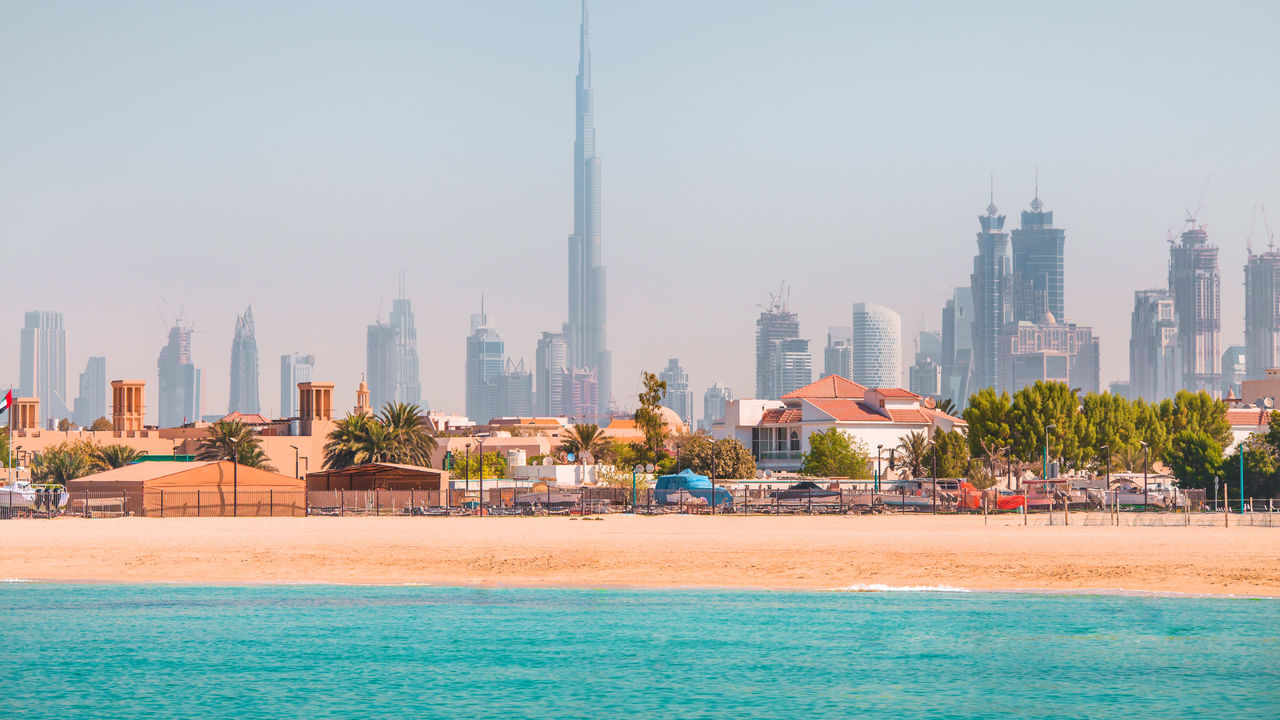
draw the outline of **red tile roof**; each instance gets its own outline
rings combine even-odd
[[[820,398],[808,400],[812,405],[833,417],[836,421],[855,422],[889,422],[889,418],[871,409],[855,400],[846,398]]]
[[[934,420],[924,412],[918,409],[912,408],[888,408],[887,410],[894,422],[903,423],[908,423],[929,424]]]
[[[222,421],[231,422],[238,422],[249,425],[263,425],[272,423],[269,419],[262,415],[257,413],[251,414],[246,414],[236,411],[222,417]]]
[[[1250,408],[1240,408],[1226,410],[1227,419],[1232,426],[1260,426],[1264,427],[1269,425],[1271,411],[1266,409]]]
[[[810,384],[783,395],[781,399],[844,398],[860,399],[865,396],[866,387],[837,375],[830,375]]]
[[[766,410],[762,418],[762,424],[773,424],[796,423],[801,421],[801,411],[796,408],[775,408]]]
[[[875,388],[874,390],[883,397],[890,398],[920,398],[921,396],[908,390],[901,388]]]

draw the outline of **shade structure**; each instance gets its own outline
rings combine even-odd
[[[450,474],[446,471],[417,466],[392,463],[368,463],[340,469],[316,471],[307,474],[306,483],[307,489],[315,491],[348,490],[372,490],[377,489],[398,490],[440,491],[448,488]]]

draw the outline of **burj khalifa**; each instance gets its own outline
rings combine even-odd
[[[595,372],[598,385],[598,412],[601,420],[608,415],[611,397],[611,355],[607,347],[606,320],[606,269],[602,262],[600,202],[600,160],[597,155],[590,62],[588,11],[583,1],[580,37],[580,58],[576,83],[576,136],[574,150],[574,233],[568,237],[568,319],[565,327],[569,361],[576,368],[584,368]]]

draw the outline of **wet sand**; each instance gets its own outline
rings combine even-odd
[[[156,518],[17,520],[0,522],[0,578],[60,581],[235,583],[422,583],[460,585],[676,587],[729,587],[820,590],[869,586],[938,586],[998,590],[1099,590],[1280,596],[1280,527],[1024,527],[1019,518],[962,516],[736,517],[614,515],[597,520],[560,517],[522,518],[313,517],[309,518]]]

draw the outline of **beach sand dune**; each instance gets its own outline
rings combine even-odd
[[[333,582],[338,583],[425,583],[459,585],[699,587],[826,589],[873,586],[945,586],[978,589],[1115,590],[1280,596],[1280,527],[1024,527],[1019,518],[955,516],[752,517],[644,516],[611,515],[597,521],[566,518],[435,518],[387,517],[104,519],[19,520],[0,522],[0,578],[78,581],[229,583]]]

